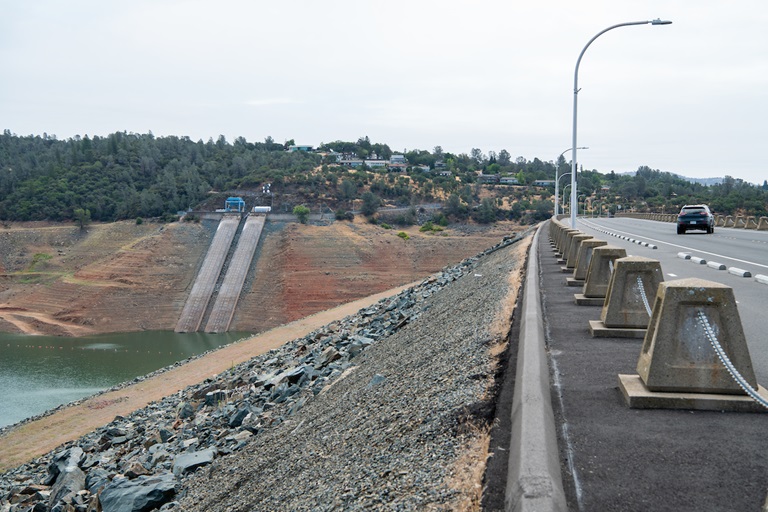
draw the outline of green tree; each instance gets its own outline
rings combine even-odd
[[[362,195],[362,202],[361,213],[368,217],[375,215],[381,203],[381,199],[375,194],[371,192],[367,192]]]
[[[299,205],[294,207],[293,214],[297,216],[300,223],[306,224],[309,216],[310,210],[307,206],[303,205]]]
[[[78,208],[73,211],[74,220],[78,223],[81,230],[85,228],[89,224],[91,220],[91,213],[89,209]]]

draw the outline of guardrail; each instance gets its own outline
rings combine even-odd
[[[731,227],[741,229],[751,229],[763,231],[768,231],[768,217],[741,216],[719,215],[714,215],[715,219],[715,226],[722,227]],[[617,217],[635,218],[639,219],[652,220],[663,222],[676,222],[677,214],[646,213],[632,212],[622,212],[615,215]]]

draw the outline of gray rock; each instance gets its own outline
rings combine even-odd
[[[140,512],[149,511],[160,507],[171,500],[175,495],[175,478],[170,472],[151,477],[143,476],[139,477],[134,480],[122,479],[115,479],[103,490],[99,498],[103,512]]]
[[[85,488],[85,473],[76,465],[68,466],[62,470],[58,476],[56,481],[51,490],[51,495],[49,501],[49,507],[53,507],[67,497],[71,497]]]
[[[46,485],[53,485],[57,480],[59,474],[65,471],[69,468],[78,467],[84,458],[84,452],[80,447],[74,446],[54,455],[51,463],[48,468],[48,477],[44,483]]]
[[[97,494],[98,492],[109,484],[109,473],[105,470],[101,468],[94,468],[89,471],[85,480],[85,488],[92,494]]]
[[[215,459],[216,450],[211,448],[199,451],[184,453],[177,456],[174,463],[173,470],[174,475],[180,476],[201,466],[209,464]]]
[[[230,417],[227,425],[231,428],[235,428],[240,426],[248,415],[251,413],[250,407],[246,405],[242,407],[233,413]]]

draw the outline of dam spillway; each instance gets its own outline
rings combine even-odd
[[[232,243],[240,222],[240,215],[225,215],[221,220],[183,309],[180,317],[175,328],[175,332],[196,332],[199,328]]]
[[[246,221],[229,265],[210,314],[204,332],[215,333],[222,333],[228,330],[236,308],[240,295],[266,220],[266,216],[258,216],[250,215]]]

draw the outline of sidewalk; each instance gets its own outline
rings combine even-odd
[[[642,343],[641,339],[591,338],[587,321],[600,319],[601,307],[575,306],[573,296],[580,288],[565,286],[568,274],[562,273],[549,244],[549,223],[545,223],[539,236],[540,282],[552,377],[552,392],[564,484],[570,510],[603,511],[760,511],[768,493],[768,414],[628,409],[618,388],[618,374],[635,374]]]

